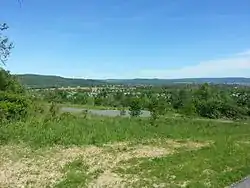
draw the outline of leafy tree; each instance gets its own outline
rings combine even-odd
[[[8,37],[6,37],[3,33],[4,31],[8,29],[8,27],[6,23],[2,23],[4,24],[0,24],[0,91],[14,92],[15,93],[24,92],[24,88],[20,85],[16,78],[7,71],[5,71],[1,65],[5,65],[5,63],[7,60],[13,47],[13,43],[9,41]]]
[[[198,114],[199,115],[203,117],[205,117],[215,119],[220,117],[221,115],[219,109],[220,105],[220,101],[210,100],[195,100],[195,104],[196,110]]]
[[[119,91],[114,94],[114,99],[117,101],[122,101],[124,97],[124,93]]]
[[[103,97],[99,94],[95,96],[94,99],[94,104],[98,106],[102,105],[103,103]]]
[[[201,85],[196,92],[195,95],[198,99],[203,100],[207,100],[211,97],[213,93],[212,94],[210,86],[206,83],[202,85]]]
[[[158,102],[157,98],[153,97],[155,98],[152,98],[148,107],[148,109],[150,112],[151,117],[150,118],[150,122],[153,126],[154,125],[156,120],[159,118],[160,114],[159,101]]]
[[[4,91],[14,93],[24,93],[24,91],[25,91],[23,86],[19,83],[15,76],[11,75],[9,71],[5,71],[5,70],[0,68],[0,91]]]
[[[4,36],[3,33],[4,31],[8,29],[8,27],[6,23],[2,23],[4,24],[0,24],[0,63],[1,61],[2,65],[5,65],[5,63],[10,54],[10,52],[13,47],[13,43],[10,42],[8,38],[9,37]]]
[[[18,81],[15,76],[11,75],[10,72],[3,69],[3,66],[7,60],[13,47],[13,43],[9,41],[8,37],[4,36],[3,32],[8,29],[8,28],[7,24],[3,23],[5,24],[0,24],[0,113],[1,119],[12,120],[20,119],[23,118],[27,117],[27,115],[30,111],[31,106],[31,102],[30,98],[28,98],[25,92],[25,90]]]
[[[179,113],[180,112],[188,116],[192,116],[196,114],[196,108],[193,100],[192,97],[188,99],[188,101],[187,99],[183,105],[182,109],[180,109]]]
[[[0,115],[2,119],[11,120],[25,118],[27,115],[28,114],[31,101],[25,96],[23,96],[19,94],[3,92],[0,91]],[[1,122],[1,118],[0,120]]]
[[[137,117],[141,115],[141,113],[142,107],[141,102],[139,98],[134,97],[130,102],[129,107],[130,115],[133,117]]]
[[[172,94],[170,100],[172,105],[174,109],[178,110],[180,112],[184,112],[185,114],[190,113],[190,110],[194,111],[193,110],[192,98],[192,93],[186,89],[180,89],[180,90],[172,92]]]
[[[150,122],[151,124],[155,124],[156,121],[160,116],[165,115],[169,107],[168,103],[164,97],[160,96],[152,96],[150,100],[150,102],[147,109],[149,110],[151,115]]]
[[[82,104],[83,105],[87,104],[88,100],[88,98],[87,94],[83,93],[81,93],[77,92],[74,96],[73,101],[73,103],[78,104]]]

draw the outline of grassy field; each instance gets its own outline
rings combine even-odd
[[[150,125],[147,118],[141,119],[99,117],[88,116],[87,119],[70,115],[63,115],[60,119],[52,121],[41,117],[25,122],[1,124],[0,129],[0,187],[53,187],[57,188],[94,187],[198,187],[225,187],[250,174],[250,124],[237,122],[233,123],[210,121],[200,121],[186,118],[170,119],[160,119],[154,127]]]

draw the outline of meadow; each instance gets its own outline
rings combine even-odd
[[[120,187],[177,188],[181,187],[198,188],[209,187],[214,188],[227,187],[250,174],[250,94],[249,79],[238,78],[236,83],[234,78],[208,79],[181,79],[173,81],[153,79],[117,80],[108,80],[104,81],[79,79],[68,79],[56,76],[43,76],[31,75],[15,76],[5,69],[6,62],[13,48],[13,44],[3,32],[8,29],[8,25],[4,22],[0,27],[0,188],[78,188]],[[58,109],[66,104],[78,108],[99,109],[119,109],[121,116],[113,117],[96,116],[89,114],[87,110],[72,114]],[[143,110],[149,112],[149,117],[140,117]]]
[[[63,113],[52,118],[47,115],[31,118],[25,121],[2,123],[0,127],[0,187],[55,187],[59,188],[68,187],[174,187],[226,187],[250,174],[250,125],[248,121],[237,122],[203,121],[197,119],[184,117],[176,119],[162,117],[152,126],[147,118],[106,117],[76,114]]]

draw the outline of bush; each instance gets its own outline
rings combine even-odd
[[[220,111],[222,115],[223,116],[227,118],[234,119],[241,119],[245,117],[243,116],[247,116],[247,109],[245,108],[239,107],[235,105],[231,104],[224,103],[224,105],[223,103],[220,109]]]
[[[247,110],[247,115],[250,116],[250,109]]]
[[[196,110],[196,111],[200,116],[210,118],[216,119],[219,118],[240,119],[245,118],[243,117],[247,116],[247,108],[240,107],[235,104],[228,103],[224,101],[212,100],[204,101],[206,100],[197,100],[195,104]]]
[[[190,116],[194,116],[196,113],[196,108],[192,100],[189,101],[184,104],[184,106],[178,111],[185,115]]]
[[[27,117],[27,113],[28,114],[31,101],[26,97],[21,96],[17,94],[12,94],[4,92],[0,92],[0,104],[1,118],[9,120],[14,119],[19,119]]]
[[[163,103],[159,101],[160,100],[154,97],[152,98],[151,99],[151,100],[148,106],[148,110],[150,111],[150,123],[151,125],[155,125],[156,120],[161,116],[159,115],[163,115],[165,110],[164,107],[165,106],[160,105]]]
[[[220,118],[221,116],[220,109],[219,111],[220,106],[220,102],[219,101],[209,100],[208,101],[204,100],[196,100],[195,102],[195,106],[197,114],[203,117],[211,118],[213,119]]]
[[[130,115],[133,117],[137,117],[141,115],[141,113],[142,107],[141,102],[139,98],[133,98],[130,102],[129,107]]]
[[[56,118],[59,113],[59,107],[56,103],[52,102],[52,104],[50,106],[49,110],[49,114],[51,117],[52,118]]]
[[[60,114],[59,119],[61,121],[68,120],[72,120],[77,119],[75,118],[77,117],[72,114],[68,112],[62,112],[64,113]]]
[[[10,74],[10,72],[5,70],[0,67],[0,91],[2,91],[10,93],[23,93],[25,92],[24,88],[18,81],[16,77]]]

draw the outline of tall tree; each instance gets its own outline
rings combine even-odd
[[[5,65],[5,63],[10,54],[10,52],[13,47],[13,43],[9,41],[8,36],[7,38],[4,34],[4,31],[8,29],[8,25],[5,23],[1,24],[0,25],[0,63],[1,65]]]

